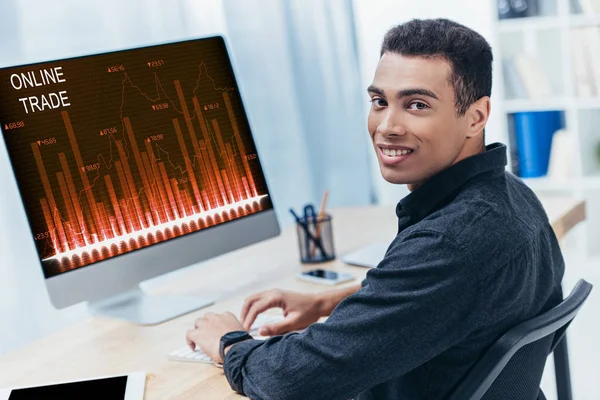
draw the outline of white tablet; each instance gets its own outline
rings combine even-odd
[[[146,377],[146,375],[143,371],[120,376],[114,376],[98,377],[82,380],[58,382],[41,386],[26,387],[5,389],[0,389],[0,400],[25,400],[52,399],[71,400],[78,399],[94,400],[99,399],[106,400],[110,399],[121,400],[143,400]]]
[[[375,268],[383,259],[390,244],[378,242],[366,246],[359,249],[342,257],[342,261],[347,264],[369,268]]]

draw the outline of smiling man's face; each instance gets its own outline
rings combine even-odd
[[[475,148],[472,142],[473,112],[468,112],[463,116],[457,115],[454,90],[449,80],[451,75],[451,65],[441,58],[408,57],[395,53],[388,52],[383,54],[378,64],[372,85],[367,88],[372,104],[368,119],[368,127],[378,159],[382,175],[388,182],[409,185],[409,189],[413,190],[429,178],[459,161],[482,150],[481,142]]]

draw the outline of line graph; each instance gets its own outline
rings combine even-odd
[[[0,121],[23,120],[20,136],[7,138],[9,153],[25,166],[16,173],[40,257],[48,277],[183,235],[272,208],[264,178],[230,67],[215,62],[215,48],[204,52],[206,60],[197,60],[189,54],[198,54],[197,49],[183,48],[168,54],[136,54],[101,60],[103,55],[63,63],[65,75],[71,71],[70,108],[35,116],[15,115]],[[75,70],[86,71],[74,78]]]

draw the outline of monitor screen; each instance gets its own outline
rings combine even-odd
[[[221,37],[207,38],[0,69],[0,120],[2,132],[40,259],[46,278],[80,268],[166,241],[273,208],[225,44]]]

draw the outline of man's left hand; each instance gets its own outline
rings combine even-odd
[[[234,331],[245,331],[241,322],[237,319],[235,315],[230,312],[226,312],[222,314],[208,313],[195,321],[195,329],[189,329],[186,335],[186,340],[191,349],[195,349],[196,345],[202,349],[211,359],[219,363],[224,363],[219,354],[220,339],[225,334]]]

